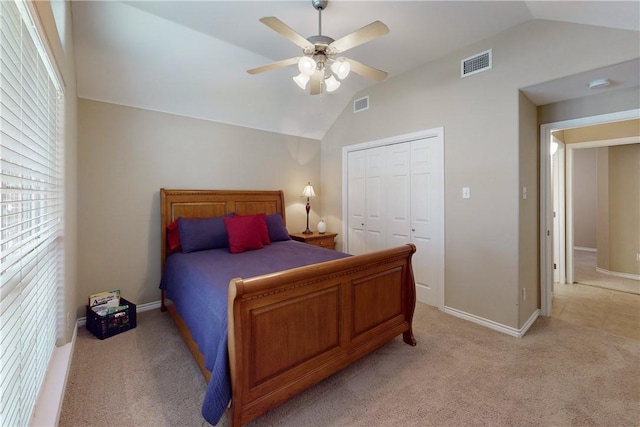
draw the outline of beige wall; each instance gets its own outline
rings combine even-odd
[[[523,319],[531,315],[519,309],[521,280],[529,282],[519,275],[522,264],[538,266],[537,243],[531,240],[529,219],[536,215],[537,203],[521,203],[521,185],[536,188],[537,178],[532,183],[528,171],[537,168],[537,155],[519,155],[522,150],[529,152],[528,144],[537,144],[537,137],[525,139],[520,133],[520,88],[636,58],[640,47],[637,32],[547,21],[530,21],[506,31],[494,38],[486,40],[362,91],[356,97],[369,95],[370,109],[354,115],[351,105],[347,106],[322,141],[322,186],[326,189],[322,214],[338,222],[342,214],[342,146],[444,126],[445,160],[445,305],[512,328],[521,328]],[[493,48],[493,69],[464,79],[459,76],[460,59]],[[471,199],[462,201],[461,190],[465,186],[471,186]],[[526,106],[529,115],[536,114]]]
[[[537,138],[538,131],[536,106],[523,94],[519,92],[519,179],[521,191],[519,201],[519,262],[518,267],[519,297],[519,316],[518,325],[523,325],[540,306],[540,270],[538,266],[539,252],[539,232],[538,169],[538,163],[530,161],[537,158],[538,148]],[[526,197],[524,193],[526,187]]]
[[[633,110],[638,108],[640,102],[638,96],[639,90],[637,86],[634,88],[622,89],[568,100],[542,106],[538,108],[538,120],[539,124],[558,122],[577,118],[594,116],[614,112]],[[567,138],[561,137],[559,139],[563,140]],[[617,63],[622,62],[626,61],[617,61]]]
[[[573,202],[574,246],[584,248],[597,249],[597,243],[596,230],[598,205],[597,190],[597,182],[598,178],[597,169],[597,148],[586,148],[574,150],[573,157]]]
[[[62,8],[62,16],[67,25],[63,26],[65,33],[63,37],[59,35],[50,3],[46,1],[35,1],[38,18],[44,29],[48,45],[54,56],[57,67],[64,81],[65,103],[64,132],[64,154],[65,158],[64,171],[64,187],[65,209],[63,241],[64,253],[64,303],[63,312],[68,319],[63,336],[63,342],[70,342],[75,328],[78,284],[77,277],[77,104],[75,68],[75,62],[72,39],[70,2],[58,2],[58,6]]]
[[[609,151],[608,147],[598,147],[597,164],[598,175],[597,182],[597,199],[604,202],[598,203],[596,231],[597,235],[597,266],[605,270],[609,270],[610,247],[609,232],[609,162],[608,155]]]
[[[319,183],[320,169],[320,141],[267,132],[84,99],[80,99],[78,105],[78,210],[79,238],[78,273],[78,316],[83,316],[84,299],[91,293],[119,288],[126,298],[138,304],[159,301],[160,261],[160,221],[159,188],[248,189],[282,189],[285,193],[287,226],[290,231],[303,231],[306,224],[305,199],[299,197],[306,182],[311,181],[319,197],[311,201],[311,228],[315,229],[326,189]]]
[[[609,263],[609,271],[628,274],[640,277],[640,263],[636,259],[636,254],[640,252],[640,144],[629,144],[609,147]]]
[[[600,141],[624,138],[635,137],[640,136],[640,118],[633,120],[627,120],[604,124],[567,129],[563,133],[564,137],[563,141],[567,144],[594,141]],[[628,92],[634,93],[632,90]],[[635,92],[637,95],[637,88]]]

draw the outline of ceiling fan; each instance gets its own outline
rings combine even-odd
[[[328,0],[312,0],[312,4],[319,14],[318,35],[305,38],[275,17],[264,17],[259,20],[261,22],[303,49],[303,56],[290,58],[246,71],[251,74],[255,74],[297,64],[301,73],[292,79],[304,90],[310,81],[310,91],[311,95],[320,94],[324,90],[331,93],[341,85],[338,80],[343,80],[352,71],[364,77],[379,81],[384,80],[387,76],[386,72],[376,69],[349,58],[338,56],[342,52],[365,43],[388,33],[389,29],[385,24],[379,21],[375,21],[337,40],[322,34],[322,10],[326,8]]]

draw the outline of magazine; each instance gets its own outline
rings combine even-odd
[[[120,289],[89,295],[89,307],[104,306],[111,307],[120,305]]]
[[[120,289],[89,295],[89,307],[95,312],[101,316],[125,310],[128,306],[120,304]]]

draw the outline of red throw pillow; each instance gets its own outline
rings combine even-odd
[[[263,245],[270,245],[271,243],[269,232],[267,224],[267,217],[265,213],[253,215],[245,215],[245,217],[249,217],[254,218],[257,224],[255,226],[257,227],[260,234]]]
[[[262,229],[259,218],[255,216],[243,216],[237,215],[233,217],[225,217],[224,222],[229,240],[229,246],[230,252],[235,254],[250,250],[260,249],[263,248]]]
[[[181,245],[179,231],[178,226],[178,222],[179,221],[175,220],[169,224],[166,228],[167,248],[167,254],[170,254],[174,252],[181,252]]]

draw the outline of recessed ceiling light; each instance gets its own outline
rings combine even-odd
[[[598,80],[594,80],[589,83],[589,88],[592,89],[596,89],[606,87],[610,85],[610,81],[607,79],[596,79]]]

